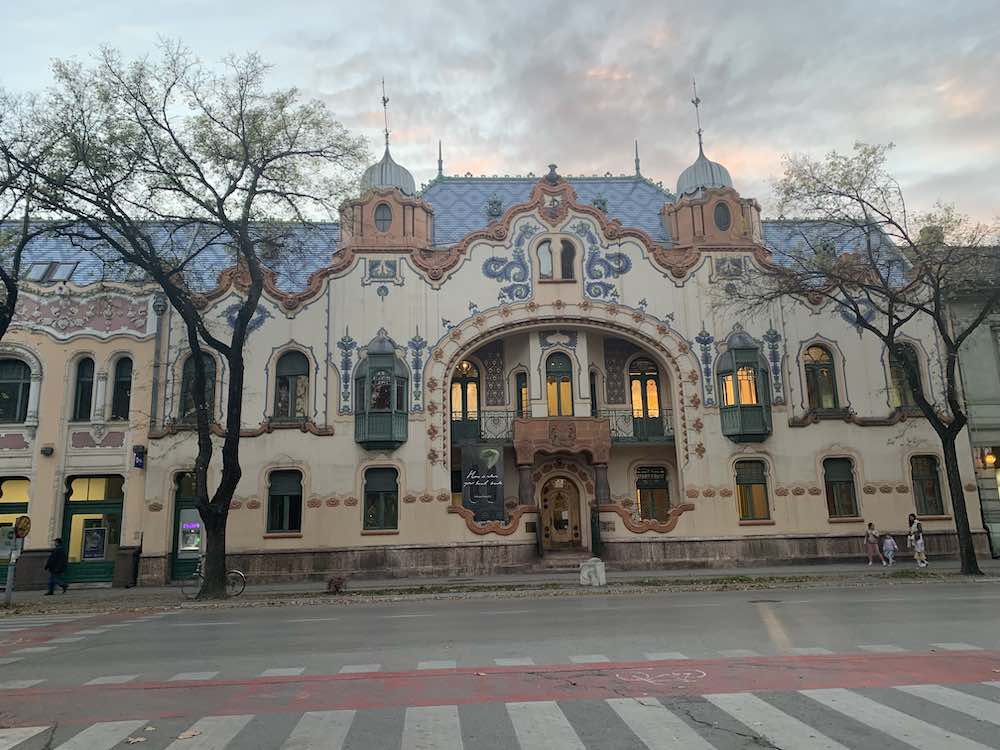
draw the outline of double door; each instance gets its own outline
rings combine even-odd
[[[580,522],[580,502],[579,493],[574,483],[565,478],[556,477],[548,480],[542,488],[541,497],[541,517],[543,545],[545,549],[562,549],[580,546],[582,540]]]

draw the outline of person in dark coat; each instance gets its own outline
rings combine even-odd
[[[49,574],[48,590],[45,595],[52,595],[56,586],[60,586],[63,592],[66,593],[68,586],[65,581],[64,577],[68,564],[68,557],[66,549],[61,538],[57,538],[53,540],[55,545],[48,558],[44,568]]]

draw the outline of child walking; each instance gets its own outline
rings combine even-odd
[[[882,565],[886,566],[887,564],[879,548],[879,533],[875,528],[873,522],[868,522],[865,538],[865,546],[868,559],[868,566],[872,566],[876,554],[880,560]]]
[[[891,534],[886,534],[884,538],[882,546],[883,556],[890,566],[894,564],[894,558],[898,549],[898,545]]]

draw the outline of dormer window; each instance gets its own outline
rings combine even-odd
[[[392,211],[390,206],[386,203],[380,203],[375,209],[374,216],[374,220],[377,231],[382,232],[388,232],[390,228],[392,220]]]
[[[553,251],[553,243],[549,240],[545,240],[539,244],[537,251],[539,263],[539,279],[543,281],[575,281],[576,247],[569,239],[562,239],[559,244],[558,250]]]
[[[724,202],[720,202],[715,205],[714,212],[714,221],[717,228],[724,233],[730,229],[732,221],[731,213],[728,205]]]
[[[25,275],[26,280],[37,282],[64,282],[69,280],[77,265],[75,262],[36,262],[29,265]]]

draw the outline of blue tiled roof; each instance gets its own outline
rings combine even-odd
[[[513,205],[528,202],[533,187],[539,180],[534,177],[445,177],[436,179],[423,190],[422,197],[434,207],[434,246],[444,246],[454,244],[471,232],[485,227],[495,218],[488,215],[487,206],[491,199],[498,198],[501,202],[501,210],[505,211]],[[576,192],[580,203],[591,204],[595,198],[603,197],[607,204],[607,215],[621,222],[624,226],[642,229],[658,243],[668,243],[670,239],[661,219],[663,204],[674,201],[674,195],[639,175],[623,177],[568,177],[567,180]]]
[[[22,274],[26,279],[31,263],[77,263],[69,279],[80,286],[101,281],[141,281],[143,276],[134,268],[124,265],[98,243],[70,239],[55,232],[36,236],[25,249],[22,259]],[[294,250],[262,256],[264,263],[275,272],[278,287],[285,292],[304,291],[309,276],[315,271],[328,265],[340,239],[340,226],[334,223],[311,225],[289,225],[285,246]],[[233,254],[222,241],[209,242],[189,267],[188,281],[197,291],[206,291],[215,287],[221,271],[233,265]],[[153,226],[150,232],[167,253],[172,242],[179,257],[184,257],[200,244],[215,238],[193,227],[171,231],[165,226]]]

